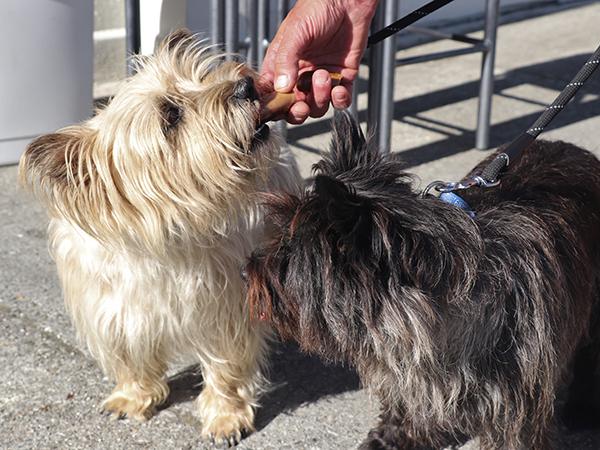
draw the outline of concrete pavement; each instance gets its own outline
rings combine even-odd
[[[0,369],[0,449],[54,448],[59,449],[188,449],[210,448],[199,440],[199,424],[193,416],[193,398],[198,394],[200,378],[191,367],[173,370],[169,403],[151,420],[143,424],[126,421],[110,421],[98,413],[98,406],[112,388],[94,363],[78,345],[63,306],[54,266],[46,249],[46,219],[44,210],[16,187],[16,167],[0,168]],[[264,397],[257,419],[258,431],[240,443],[239,449],[354,449],[377,419],[377,405],[360,386],[355,375],[345,368],[330,366],[298,352],[294,346],[279,344],[272,355],[274,390]],[[494,146],[511,139],[533,122],[543,107],[552,100],[599,43],[600,3],[577,4],[554,13],[552,9],[539,9],[539,16],[523,21],[508,17],[499,29],[492,134]],[[488,153],[473,149],[480,56],[466,56],[397,68],[393,148],[401,152],[410,167],[425,183],[435,179],[457,179]],[[587,148],[600,157],[600,74],[596,74],[573,104],[562,113],[542,137],[569,141]],[[329,142],[327,118],[289,129],[289,138],[305,175]],[[584,450],[600,449],[600,433],[587,432],[568,435],[568,448]],[[402,57],[447,49],[457,44],[434,41],[398,52]],[[364,108],[365,94],[360,95],[359,107]]]

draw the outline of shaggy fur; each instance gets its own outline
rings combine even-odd
[[[183,31],[169,37],[154,56],[139,60],[138,73],[124,83],[108,106],[84,124],[66,128],[33,141],[19,164],[23,183],[32,188],[48,208],[51,219],[49,229],[51,253],[55,257],[67,306],[79,335],[107,375],[117,383],[113,393],[103,402],[103,409],[118,417],[147,418],[169,393],[164,374],[169,364],[189,355],[201,364],[205,386],[196,403],[204,435],[233,443],[253,427],[254,409],[264,381],[262,376],[268,333],[265,327],[251,327],[239,271],[252,248],[260,241],[262,216],[255,192],[276,188],[293,190],[300,177],[289,153],[279,155],[280,140],[260,124],[258,99],[254,85],[255,73],[240,64],[228,62]]]
[[[411,178],[393,155],[380,155],[374,147],[367,145],[357,125],[346,115],[339,115],[330,152],[315,166],[316,176],[300,196],[284,193],[268,196],[270,220],[277,231],[273,241],[254,252],[246,270],[252,314],[273,323],[281,335],[298,341],[303,349],[331,360],[350,362],[357,369],[364,383],[379,395],[383,409],[379,425],[371,431],[362,449],[403,449],[441,447],[462,438],[479,436],[483,448],[514,449],[523,448],[550,449],[555,425],[554,405],[559,389],[568,383],[570,368],[579,350],[586,351],[587,362],[596,365],[598,324],[594,323],[600,297],[600,162],[588,152],[563,142],[535,142],[494,189],[472,189],[462,194],[477,214],[474,221],[462,210],[431,196],[423,198],[411,188]],[[588,400],[593,396],[594,370],[581,363],[578,380],[588,379]]]

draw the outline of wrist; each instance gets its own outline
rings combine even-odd
[[[374,14],[380,0],[338,0],[342,5],[343,7],[348,8],[359,9],[366,12],[370,12]]]
[[[348,15],[356,20],[370,23],[374,15],[380,0],[333,0],[341,10],[347,11]]]

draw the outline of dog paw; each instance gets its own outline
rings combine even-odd
[[[202,436],[206,439],[210,440],[213,444],[219,447],[228,447],[237,445],[245,435],[254,430],[253,422],[254,418],[254,411],[250,405],[239,401],[232,401],[224,398],[220,398],[205,389],[198,399],[199,415],[202,422]]]
[[[223,448],[233,447],[240,442],[247,432],[246,428],[239,423],[231,423],[232,418],[235,422],[235,417],[220,417],[207,426],[203,426],[202,431],[203,436],[206,436],[216,447]]]
[[[404,435],[399,433],[392,435],[385,432],[386,430],[371,430],[365,440],[359,446],[358,450],[435,450],[431,447],[418,444]]]
[[[363,441],[359,446],[358,450],[391,450],[391,446],[390,448],[386,443],[379,439],[374,439],[370,437]]]
[[[152,402],[149,398],[140,402],[140,400],[128,398],[120,393],[113,394],[104,401],[101,408],[103,413],[109,415],[111,418],[116,419],[130,418],[139,421],[145,421],[151,417],[153,413]]]
[[[163,402],[167,395],[166,387],[161,386],[152,392],[141,388],[136,382],[130,384],[117,386],[113,392],[102,404],[101,409],[103,413],[108,415],[114,419],[130,418],[139,421],[147,421],[154,413],[156,406]]]

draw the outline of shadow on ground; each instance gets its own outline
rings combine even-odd
[[[468,100],[478,96],[479,82],[473,81],[402,100],[394,103],[394,120],[398,121],[446,135],[446,138],[432,143],[404,150],[401,154],[408,167],[416,166],[465,151],[474,147],[475,131],[454,125],[450,122],[434,120],[421,114],[440,107]],[[560,92],[589,57],[589,54],[579,54],[538,64],[522,67],[508,72],[502,76],[495,79],[494,93],[496,95],[534,104],[540,106],[537,112],[492,125],[490,132],[492,149],[515,138],[533,124],[547,104],[534,99],[522,98],[504,92],[521,85],[528,84]],[[600,93],[600,70],[589,78],[590,79],[570,104],[555,119],[549,129],[558,128],[600,115],[600,99],[582,102],[583,93]],[[317,152],[325,149],[314,149],[297,142],[297,140],[329,132],[330,128],[330,120],[320,120],[288,131],[288,140],[304,150]],[[366,121],[367,113],[364,109],[358,114],[361,122]],[[365,90],[366,80],[360,80],[359,89]]]
[[[303,404],[315,402],[321,398],[356,390],[360,388],[358,376],[351,370],[339,366],[326,364],[316,357],[302,353],[295,344],[287,343],[281,343],[276,346],[271,357],[272,363],[270,377],[273,387],[263,398],[261,402],[263,406],[258,412],[256,426],[258,431],[270,423],[278,415],[287,411],[292,411]]]
[[[319,358],[308,355],[300,351],[297,345],[290,343],[277,343],[271,351],[271,365],[269,376],[271,383],[271,389],[261,399],[261,407],[258,411],[256,421],[256,429],[260,430],[267,426],[275,417],[282,413],[291,411],[304,404],[315,402],[321,398],[350,391],[354,391],[360,388],[358,376],[351,370],[335,365],[329,365],[323,362]],[[191,366],[169,378],[170,394],[166,402],[160,409],[164,409],[175,404],[193,401],[201,391],[202,378],[199,366]]]
[[[322,398],[356,390],[360,388],[358,376],[351,370],[338,366],[325,364],[317,358],[301,352],[295,344],[287,343],[277,343],[272,351],[270,378],[273,388],[261,398],[262,407],[257,412],[256,427],[259,432],[280,414],[290,412],[305,404],[314,402]],[[560,448],[567,448],[575,450],[594,450],[600,448],[600,424],[591,424],[588,419],[584,421],[570,424],[570,431],[563,427],[560,433],[559,442]],[[167,402],[161,409],[167,408],[172,405],[195,400],[200,392],[202,379],[198,366],[192,366],[171,377],[169,383],[171,393]],[[474,449],[471,445],[465,449]]]

